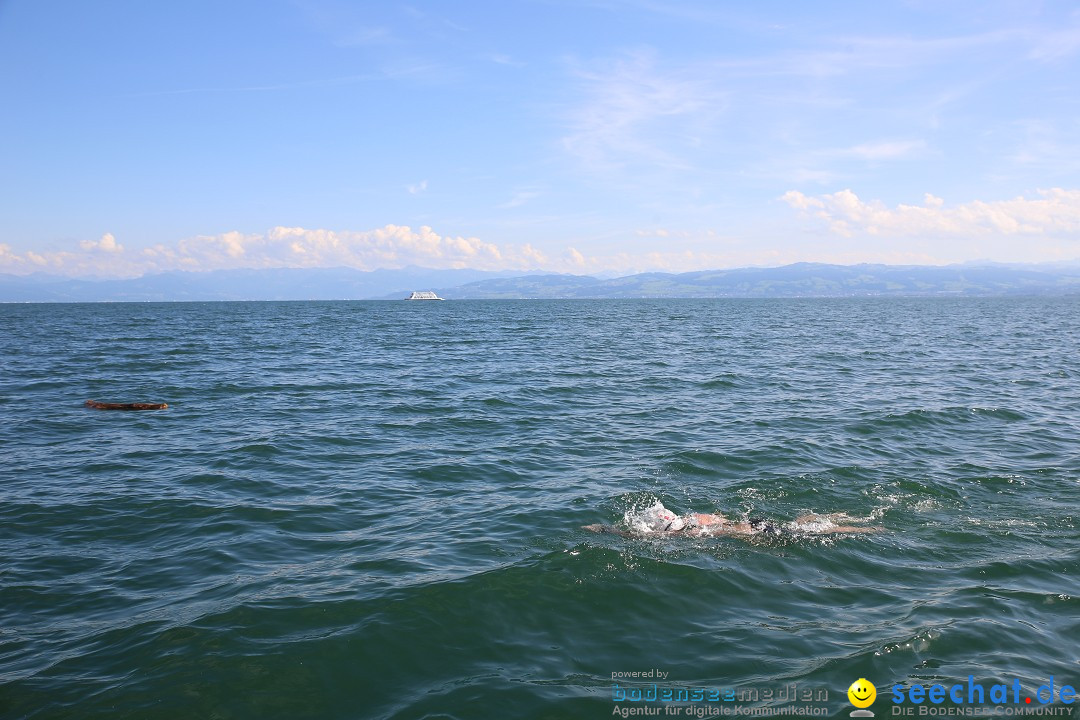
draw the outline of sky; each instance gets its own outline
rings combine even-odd
[[[125,278],[164,271],[278,267],[465,268],[611,275],[815,262],[917,264],[1077,261],[1080,257],[1080,4],[1054,1],[756,2],[625,0],[521,0],[395,3],[336,0],[187,0],[179,4],[130,0],[0,0],[0,273]]]

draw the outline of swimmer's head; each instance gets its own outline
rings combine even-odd
[[[628,524],[635,529],[642,532],[676,532],[686,528],[686,522],[676,514],[664,507],[662,503],[658,501],[652,506],[639,513],[632,515],[628,513],[626,519]]]

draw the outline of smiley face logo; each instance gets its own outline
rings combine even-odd
[[[847,694],[852,705],[858,708],[866,708],[873,704],[876,697],[876,689],[874,685],[864,678],[860,678],[849,687]]]

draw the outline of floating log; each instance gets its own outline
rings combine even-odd
[[[168,405],[164,403],[117,403],[101,402],[93,400],[88,400],[84,403],[87,407],[102,410],[158,410],[167,409]]]

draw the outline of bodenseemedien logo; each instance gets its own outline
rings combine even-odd
[[[876,697],[876,688],[871,682],[864,678],[860,678],[849,686],[847,693],[849,700],[856,709],[850,713],[850,717],[874,717],[874,713],[866,708],[872,705]]]

